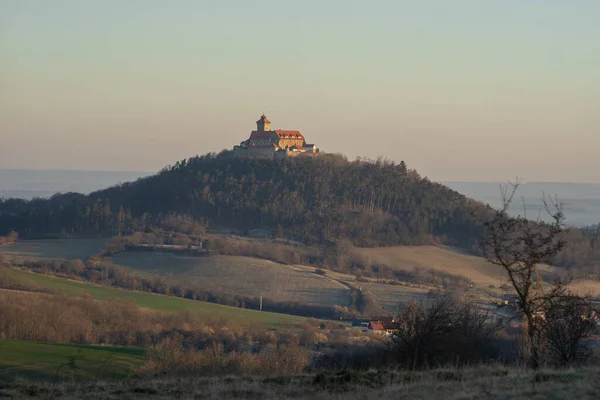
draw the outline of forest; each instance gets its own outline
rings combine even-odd
[[[345,238],[357,247],[439,244],[461,248],[475,254],[481,254],[481,238],[484,233],[484,222],[492,214],[489,206],[468,198],[409,169],[404,162],[357,160],[349,161],[342,155],[329,154],[318,157],[275,160],[263,158],[236,157],[227,152],[209,154],[180,161],[155,175],[85,195],[70,193],[56,195],[49,199],[36,199],[29,201],[14,199],[0,200],[0,235],[6,235],[15,230],[22,239],[64,236],[111,236],[142,231],[168,214],[186,215],[210,229],[225,228],[242,234],[252,229],[267,229],[277,236],[300,241],[307,245],[331,246]],[[598,235],[586,234],[578,230],[567,231],[569,246],[558,256],[557,265],[587,272],[597,269],[600,252]]]

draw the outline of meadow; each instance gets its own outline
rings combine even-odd
[[[90,346],[41,343],[17,340],[0,339],[0,382],[13,380],[18,378],[49,380],[65,378],[72,378],[89,381],[93,379],[121,379],[131,376],[137,368],[146,362],[145,349],[130,347]]]
[[[451,368],[441,368],[419,372],[401,371],[372,371],[368,372],[346,371],[284,376],[236,376],[216,378],[201,377],[187,378],[156,378],[148,380],[131,380],[95,382],[35,382],[21,381],[6,385],[0,389],[1,397],[71,399],[75,398],[104,399],[136,398],[151,399],[190,398],[215,399],[235,398],[274,399],[290,398],[299,399],[412,399],[417,400],[446,399],[450,400],[491,399],[529,400],[548,399],[571,399],[592,400],[600,397],[600,369],[591,367],[577,370],[547,370],[533,371],[518,367],[484,366],[463,369]]]
[[[271,261],[248,257],[232,256],[211,256],[203,257],[185,256],[167,253],[124,252],[111,257],[114,263],[137,272],[164,276],[201,289],[250,297],[264,296],[275,301],[289,301],[312,305],[338,305],[344,307],[350,305],[349,289],[341,283],[314,273],[314,268],[298,269]]]
[[[130,302],[144,308],[160,311],[178,312],[188,310],[197,310],[216,314],[228,318],[236,318],[264,324],[270,326],[276,326],[282,324],[291,324],[298,325],[303,323],[306,318],[282,314],[257,311],[174,297],[148,293],[129,291],[116,288],[99,286],[25,271],[11,268],[4,268],[9,277],[27,286],[39,288],[72,296],[83,296],[88,295],[97,300],[103,300],[116,299]]]
[[[169,253],[135,252],[123,252],[112,257],[114,263],[146,276],[164,276],[171,282],[219,293],[249,297],[262,297],[281,302],[294,302],[310,305],[332,305],[347,306],[351,303],[349,285],[356,285],[369,292],[386,311],[396,313],[401,303],[423,299],[431,288],[420,285],[393,285],[378,283],[376,279],[369,279],[364,282],[357,282],[355,276],[327,270],[326,276],[315,274],[315,267],[299,265],[290,266],[258,258],[235,256],[218,256],[198,257]],[[396,246],[390,247],[353,249],[371,264],[383,264],[395,269],[411,270],[415,268],[428,269],[469,277],[475,285],[471,295],[483,304],[496,299],[504,292],[498,288],[507,282],[503,270],[480,257],[473,256],[452,248],[440,246]],[[198,307],[197,302],[145,293],[126,292],[113,288],[107,288],[64,281],[56,282],[43,277],[20,275],[25,282],[49,289],[75,295],[87,293],[98,299],[122,298],[151,309],[174,311]],[[0,248],[0,252],[6,259],[43,258],[84,258],[95,253],[106,243],[105,239],[62,239],[50,240],[23,241]],[[572,283],[572,288],[582,293],[600,294],[600,281],[579,280]],[[548,266],[541,266],[542,275],[548,283],[556,269]],[[216,311],[214,304],[202,303],[202,308]]]
[[[410,269],[415,268],[432,269],[443,272],[469,277],[479,289],[485,289],[488,293],[494,290],[489,290],[490,286],[499,287],[508,282],[506,274],[502,268],[487,262],[484,258],[471,255],[456,249],[442,246],[395,246],[391,247],[367,248],[357,250],[360,254],[372,263],[378,263],[387,265],[395,269]],[[570,286],[574,290],[581,293],[589,293],[596,296],[600,295],[600,282],[596,281],[579,279],[573,281]],[[539,265],[538,269],[541,273],[543,280],[547,283],[552,281],[555,273],[564,271],[548,265]]]
[[[466,254],[447,247],[435,246],[395,246],[393,247],[368,248],[356,250],[371,263],[387,265],[395,269],[407,269],[420,268],[431,269],[469,277],[474,283],[487,285],[491,284],[500,285],[507,280],[502,269],[489,263],[482,258]]]
[[[67,239],[58,239],[32,240],[20,241],[0,247],[0,252],[7,260],[40,259],[85,259],[101,250],[110,239],[106,238],[71,238]]]

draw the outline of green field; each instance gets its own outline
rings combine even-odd
[[[136,292],[115,288],[98,286],[29,272],[10,268],[5,268],[8,276],[26,285],[46,289],[58,293],[75,296],[89,295],[98,300],[104,300],[115,299],[128,301],[142,307],[159,311],[168,311],[173,312],[187,310],[197,310],[210,313],[229,318],[237,318],[249,321],[263,323],[270,326],[285,324],[291,324],[298,325],[303,323],[306,318],[283,314],[256,311],[226,306],[210,303],[148,293]]]
[[[41,258],[50,259],[85,259],[101,250],[110,239],[104,238],[81,239],[77,238],[69,239],[28,240],[26,240],[3,246],[0,247],[0,252],[6,259],[20,261],[26,259],[37,259]]]
[[[141,366],[145,361],[145,350],[140,348],[123,347],[65,345],[0,339],[0,381],[8,381],[18,377],[34,379],[53,379],[63,377],[72,377],[88,380],[96,378],[103,379],[113,379],[124,378],[131,375],[137,367]]]
[[[203,257],[187,256],[170,253],[136,252],[124,252],[111,257],[114,263],[137,272],[163,276],[181,283],[185,286],[190,286],[219,293],[235,294],[248,297],[257,297],[262,295],[266,298],[283,302],[295,302],[312,305],[330,305],[349,306],[351,301],[348,288],[339,282],[314,273],[314,268],[300,269],[266,260],[251,257],[231,256],[209,256]]]

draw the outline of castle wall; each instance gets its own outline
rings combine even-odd
[[[288,138],[280,138],[278,143],[281,148],[297,146],[295,147],[299,148],[303,148],[304,143],[304,139]]]

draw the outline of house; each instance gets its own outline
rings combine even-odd
[[[516,294],[503,294],[501,300],[499,304],[500,307],[509,307],[518,308],[519,300],[519,296]]]
[[[578,307],[577,311],[583,320],[592,320],[596,325],[600,325],[600,317],[595,309],[590,307],[586,305],[582,305]]]
[[[393,317],[378,317],[370,321],[368,325],[368,330],[388,336],[388,337],[398,332],[400,328],[400,323]]]
[[[370,321],[368,325],[368,330],[378,333],[384,334],[386,333],[385,331],[384,324],[380,321]]]
[[[285,130],[281,129],[275,130],[271,130],[271,121],[263,114],[256,122],[257,126],[256,130],[251,132],[249,138],[233,148],[234,153],[245,155],[257,155],[279,157],[294,156],[304,154],[315,154],[319,152],[315,144],[307,144],[305,138],[301,132],[296,130]]]

